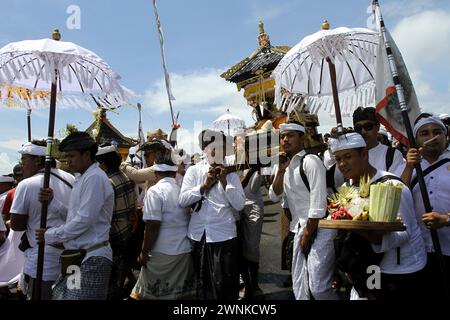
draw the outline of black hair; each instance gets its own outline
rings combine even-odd
[[[354,111],[353,116],[353,127],[357,123],[365,120],[372,121],[378,124],[379,124],[379,122],[376,116],[376,109],[372,107],[362,108],[364,107],[359,107]]]
[[[81,154],[86,153],[84,152],[89,152],[90,154],[90,160],[93,162],[97,161],[96,160],[96,155],[98,151],[98,145],[96,144],[88,148],[84,148],[76,150],[77,151]]]
[[[199,145],[201,148],[201,150],[203,150],[210,144],[216,141],[216,137],[218,137],[222,138],[222,142],[225,146],[226,142],[226,138],[225,134],[221,131],[217,131],[206,129],[199,134]]]

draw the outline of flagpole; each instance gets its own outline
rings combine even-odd
[[[176,100],[175,99],[172,94],[171,90],[170,79],[166,64],[164,50],[164,40],[162,32],[161,25],[158,12],[157,9],[156,0],[153,0],[153,6],[156,22],[160,43],[160,50],[162,62],[164,73],[166,89],[170,110],[172,122],[172,126],[175,126],[176,124],[174,113],[173,109],[172,100]]]
[[[144,152],[142,148],[141,148],[144,142],[142,126],[141,113],[142,107],[140,103],[137,103],[137,106],[139,114],[139,121],[138,130],[139,144],[141,156],[141,168],[144,168]]]
[[[378,9],[378,14],[380,26],[380,32],[382,33],[385,43],[386,51],[389,63],[389,65],[395,86],[398,98],[402,116],[409,142],[411,148],[416,148],[416,143],[412,128],[408,114],[408,111],[403,88],[401,84],[393,54],[386,33],[386,29],[379,5],[378,0],[372,0],[372,3],[374,12]],[[450,298],[449,289],[447,285],[447,278],[445,262],[443,258],[439,238],[436,230],[430,228],[430,231],[434,249],[436,254],[442,277],[446,294]],[[427,213],[433,210],[429,199],[422,169],[420,164],[416,164],[415,167],[416,172],[424,206]]]

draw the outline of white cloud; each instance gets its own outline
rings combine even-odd
[[[180,111],[181,114],[197,115],[197,120],[201,121],[206,117],[218,117],[228,109],[235,115],[240,117],[245,120],[247,125],[252,125],[254,121],[252,120],[250,109],[242,95],[242,91],[238,92],[235,85],[225,81],[220,75],[225,70],[213,69],[205,69],[185,74],[179,74],[175,73],[171,74],[171,79],[173,94],[177,100],[173,102],[175,112]],[[144,95],[144,106],[152,112],[159,114],[169,112],[168,100],[163,78],[151,85]]]
[[[249,19],[245,22],[253,24],[257,21],[261,20],[265,22],[266,21],[273,20],[284,15],[285,13],[289,12],[296,3],[294,2],[286,2],[288,1],[280,2],[278,1],[274,3],[266,2],[258,0],[251,1],[251,11]]]
[[[443,66],[450,67],[450,61],[448,57],[450,53],[450,13],[443,10],[435,10],[433,11],[427,11],[402,19],[395,28],[393,32],[393,36],[397,44],[404,56],[406,63],[416,67],[423,64],[439,62]]]
[[[390,2],[384,1],[380,6],[381,10],[384,16],[389,17],[399,17],[397,16],[405,17],[409,16],[434,8],[436,4],[429,0],[401,0],[399,1],[388,1]]]
[[[188,154],[198,153],[202,152],[201,151],[198,145],[198,134],[202,131],[196,130],[189,130],[181,128],[180,128],[178,133],[177,134],[177,144],[178,148],[181,148],[185,150]]]
[[[25,141],[21,139],[12,139],[10,140],[0,141],[0,148],[3,148],[12,150],[17,151],[22,145]]]
[[[435,87],[440,87],[439,81],[448,81],[447,77],[443,79],[435,76],[431,82],[424,81],[425,76],[432,67],[450,71],[450,61],[447,56],[450,56],[450,21],[450,12],[442,10],[428,10],[402,19],[393,30],[392,34],[403,56],[413,82],[422,110],[438,114],[447,111],[450,98],[450,91],[440,91]]]
[[[14,165],[11,161],[7,154],[3,152],[1,152],[0,155],[0,174],[7,174],[11,173]]]

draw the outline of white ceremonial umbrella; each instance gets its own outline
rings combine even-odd
[[[305,102],[312,113],[316,113],[321,107],[336,116],[338,127],[342,126],[341,112],[345,115],[350,115],[356,107],[373,105],[375,101],[375,76],[376,56],[378,45],[378,33],[364,28],[352,28],[342,27],[330,30],[327,20],[322,24],[322,30],[306,37],[290,50],[286,54],[273,72],[276,82],[276,103],[281,110],[289,112],[293,110],[299,102]],[[334,103],[334,113],[332,107]]]
[[[226,113],[217,118],[217,119],[213,121],[213,127],[214,129],[223,131],[226,130],[228,131],[228,135],[230,135],[230,129],[234,129],[243,128],[245,127],[245,121],[242,119],[230,113],[229,109],[227,109]]]
[[[125,93],[118,81],[121,77],[112,70],[109,65],[93,52],[70,42],[61,42],[58,30],[54,30],[52,39],[30,40],[11,43],[0,49],[0,83],[6,83],[14,87],[22,87],[34,91],[50,91],[50,109],[44,179],[44,188],[49,188],[50,172],[52,160],[51,151],[53,143],[56,106],[58,92],[73,97],[79,97],[86,95],[97,98],[102,102],[115,100],[125,100]],[[37,275],[32,299],[40,299],[44,252],[44,244],[40,243],[38,250],[38,256]],[[40,228],[46,228],[48,203],[42,203]]]

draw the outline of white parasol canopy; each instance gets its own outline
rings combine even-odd
[[[222,115],[215,120],[213,122],[213,127],[214,129],[223,131],[227,130],[228,134],[229,136],[230,134],[230,130],[234,130],[242,128],[246,127],[245,126],[245,121],[242,119],[230,113],[229,109],[227,109],[226,113]]]
[[[351,115],[355,107],[373,105],[375,98],[375,69],[378,44],[378,33],[364,28],[352,28],[342,27],[330,30],[328,29],[328,23],[324,22],[323,29],[306,37],[289,51],[285,55],[273,72],[276,80],[276,102],[279,108],[288,112],[292,111],[298,102],[303,102],[305,97],[307,106],[312,113],[317,113],[320,108],[324,109],[334,115],[333,104],[333,81],[341,102],[343,115]],[[329,62],[334,65],[336,80],[334,82]]]
[[[13,87],[21,87],[35,91],[39,90],[46,91],[50,90],[50,100],[48,134],[46,152],[43,188],[49,187],[52,158],[52,150],[57,99],[58,92],[74,96],[81,96],[86,95],[90,98],[98,98],[102,102],[109,97],[125,98],[124,91],[118,81],[120,77],[99,57],[91,51],[70,42],[59,42],[60,37],[59,30],[54,30],[52,39],[29,40],[11,43],[0,49],[0,83],[6,83]],[[40,243],[38,249],[38,255],[36,279],[33,289],[33,299],[40,300],[44,257],[44,243]],[[41,211],[40,228],[47,228],[47,217],[48,203],[43,201]]]
[[[11,43],[0,49],[0,83],[10,85],[21,89],[14,98],[20,98],[26,95],[24,90],[28,89],[31,96],[35,91],[41,94],[32,96],[32,100],[36,103],[48,101],[52,81],[58,73],[57,89],[58,93],[58,101],[64,105],[69,104],[80,106],[80,101],[90,99],[91,94],[107,108],[113,108],[125,102],[127,97],[125,90],[118,83],[120,76],[112,70],[110,66],[94,53],[89,50],[70,42],[57,41],[50,39],[43,39],[39,40],[28,40]]]

